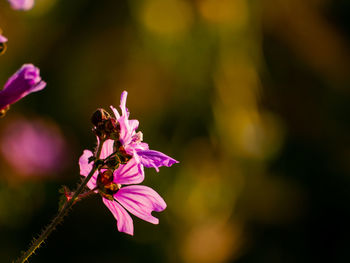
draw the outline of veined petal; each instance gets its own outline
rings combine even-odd
[[[131,217],[123,207],[116,202],[115,201],[111,201],[105,198],[102,198],[102,199],[104,203],[111,212],[117,221],[117,223],[118,231],[126,233],[130,235],[133,235],[134,228],[133,227],[133,221]]]
[[[144,175],[144,167],[141,162],[140,157],[137,155],[135,150],[134,149],[132,154],[133,156],[133,160],[134,158],[136,162],[138,167],[139,173]]]
[[[135,143],[131,143],[127,145],[124,146],[126,151],[130,154],[134,154],[135,151],[136,155],[138,151],[143,150],[148,150],[149,148],[148,144],[143,142],[137,142]]]
[[[136,150],[141,160],[142,165],[143,165],[148,168],[155,168],[157,172],[159,171],[158,167],[165,166],[169,167],[173,165],[175,163],[179,163],[178,161],[158,151],[150,150],[146,149],[148,150]]]
[[[159,222],[158,218],[152,216],[152,211],[156,211],[158,212],[163,211],[166,207],[166,203],[159,194],[152,189],[148,187],[140,185],[129,186],[123,187],[114,195],[115,199],[125,208],[131,213],[140,218],[151,223],[156,224]]]
[[[93,154],[92,152],[88,150],[84,150],[83,154],[82,155],[79,160],[80,172],[81,175],[85,177],[88,175],[93,167],[93,162],[89,162],[89,158],[93,156]],[[98,172],[96,171],[87,184],[87,185],[89,189],[93,189],[96,188],[96,182],[98,174]]]
[[[143,169],[140,169],[140,165],[139,164],[135,158],[130,159],[125,165],[120,165],[119,168],[114,171],[114,179],[113,181],[118,184],[126,185],[131,184],[136,184],[141,183],[144,179],[144,173]]]

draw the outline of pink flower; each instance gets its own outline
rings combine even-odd
[[[147,143],[142,142],[143,136],[140,131],[136,133],[139,124],[138,120],[133,119],[129,120],[130,113],[126,107],[127,92],[125,91],[121,94],[121,99],[120,106],[122,115],[112,106],[110,106],[120,126],[120,135],[119,140],[127,153],[135,157],[136,161],[148,168],[154,167],[158,173],[159,167],[164,166],[171,167],[174,163],[178,163],[178,161],[160,152],[154,150],[150,150]]]
[[[34,4],[34,0],[8,0],[12,8],[16,10],[21,10],[26,11],[33,8]]]
[[[104,203],[112,213],[117,221],[117,227],[120,232],[124,232],[133,236],[133,220],[127,211],[140,218],[146,221],[154,224],[158,224],[159,220],[151,214],[154,211],[158,212],[162,211],[166,208],[166,204],[159,194],[152,189],[142,185],[134,185],[141,183],[144,179],[144,171],[140,171],[138,163],[135,158],[131,158],[126,164],[120,164],[118,168],[113,171],[103,168],[93,174],[87,185],[91,189],[101,194]],[[90,150],[85,150],[79,160],[80,170],[80,174],[86,178],[93,166],[93,162],[89,159],[94,155]],[[103,143],[100,159],[105,159],[113,153],[114,140],[108,140]]]
[[[4,87],[0,92],[0,111],[6,109],[9,105],[14,103],[24,97],[33,92],[39,91],[46,87],[46,83],[41,80],[40,73],[38,68],[31,64],[24,64],[16,73],[9,78]]]
[[[2,44],[8,41],[8,39],[1,34],[0,35],[0,44]]]
[[[54,123],[37,119],[33,119],[17,118],[19,119],[12,120],[5,126],[0,135],[0,151],[8,163],[12,166],[14,170],[20,174],[25,175],[41,176],[59,172],[63,170],[67,163],[67,157],[68,147],[65,139],[59,129]]]

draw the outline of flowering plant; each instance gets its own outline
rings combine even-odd
[[[8,109],[9,109],[10,105],[16,102],[22,98],[33,92],[39,91],[45,88],[46,82],[42,81],[40,75],[40,70],[32,64],[24,64],[20,69],[11,76],[5,84],[3,89],[0,92],[0,116],[5,114]]]
[[[121,232],[131,235],[135,234],[131,214],[153,224],[158,224],[160,220],[152,215],[152,211],[161,212],[166,208],[166,204],[162,197],[154,190],[147,186],[141,185],[145,176],[144,168],[155,168],[158,173],[160,167],[165,166],[169,167],[179,162],[161,152],[150,149],[148,144],[143,141],[143,135],[141,131],[137,131],[139,124],[138,120],[130,119],[130,114],[126,106],[127,93],[125,90],[121,96],[120,106],[121,114],[111,105],[112,115],[103,109],[97,109],[92,116],[93,132],[97,140],[97,146],[93,151],[84,150],[79,160],[81,182],[75,191],[70,191],[65,185],[62,189],[63,194],[57,215],[43,231],[39,237],[33,240],[28,250],[22,253],[16,262],[26,262],[31,255],[35,252],[67,214],[70,209],[76,202],[91,194],[99,194],[103,202],[111,212],[117,221],[117,229]],[[46,87],[46,82],[41,79],[39,68],[31,64],[25,64],[10,77],[0,92],[0,117],[4,116],[12,104],[33,92],[40,91]],[[5,155],[16,164],[18,161],[15,155],[22,155],[21,166],[29,166],[24,160],[32,161],[37,148],[41,154],[45,155],[43,149],[48,149],[45,140],[51,141],[51,136],[44,132],[35,132],[30,134],[30,139],[22,135],[23,140],[19,140],[15,135],[26,133],[33,130],[31,125],[18,125],[20,131],[11,132],[15,136],[13,140],[3,146],[1,150],[7,154],[7,146],[20,143],[19,151]],[[28,10],[32,8],[35,0],[8,0],[12,8],[18,10]],[[5,52],[7,39],[0,30],[0,55]],[[21,152],[29,142],[29,149],[27,156]],[[32,171],[26,167],[21,171]],[[43,157],[50,159],[47,155]]]
[[[159,171],[158,167],[163,166],[170,166],[178,161],[160,152],[149,149],[148,144],[142,142],[142,132],[136,132],[138,125],[138,120],[129,120],[129,113],[126,107],[126,103],[127,91],[122,92],[120,108],[122,112],[121,117],[115,108],[111,107],[114,113],[114,117],[110,116],[109,113],[102,109],[98,109],[92,117],[92,121],[95,126],[93,130],[97,137],[98,145],[102,145],[99,158],[97,153],[94,155],[90,150],[85,150],[79,161],[81,175],[87,178],[94,165],[94,160],[102,160],[101,165],[93,174],[87,185],[91,190],[99,193],[102,197],[103,202],[109,209],[117,220],[118,231],[133,235],[133,223],[132,219],[125,209],[136,216],[144,220],[157,225],[159,220],[151,215],[152,211],[162,212],[166,207],[164,200],[151,188],[137,184],[141,183],[144,179],[144,167],[154,167]]]
[[[122,92],[120,108],[122,112],[121,116],[115,108],[111,107],[115,115],[113,116],[103,109],[99,109],[92,115],[93,131],[97,139],[97,146],[94,151],[84,150],[82,155],[79,160],[80,173],[83,177],[82,182],[75,191],[70,191],[64,186],[64,201],[60,208],[59,213],[37,239],[35,239],[30,247],[16,262],[25,262],[36,250],[62,220],[72,206],[78,201],[91,194],[99,194],[102,198],[103,202],[111,212],[117,221],[117,229],[132,236],[134,232],[133,221],[128,212],[146,221],[154,224],[158,224],[159,220],[151,214],[153,211],[160,212],[166,208],[166,204],[162,197],[154,190],[146,186],[140,184],[144,179],[144,167],[152,167],[159,171],[159,167],[164,166],[170,166],[178,161],[158,151],[150,150],[148,144],[142,142],[142,132],[136,132],[138,125],[138,120],[129,120],[129,113],[126,107],[126,103],[127,91]]]

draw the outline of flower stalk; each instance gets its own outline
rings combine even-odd
[[[159,224],[159,219],[152,215],[152,211],[159,212],[164,211],[167,205],[164,200],[156,191],[151,188],[141,184],[144,179],[144,167],[154,168],[158,171],[160,166],[165,166],[169,167],[178,162],[174,159],[158,151],[150,150],[148,144],[142,141],[142,132],[136,132],[139,122],[133,119],[129,119],[129,112],[126,107],[126,103],[127,91],[122,92],[120,107],[121,109],[121,116],[115,108],[111,106],[114,116],[111,116],[108,112],[101,108],[96,110],[92,116],[91,120],[94,126],[93,131],[97,138],[97,147],[94,153],[89,150],[84,150],[82,155],[79,159],[80,175],[85,177],[77,188],[75,192],[70,192],[68,188],[63,187],[63,192],[66,198],[64,199],[57,215],[43,231],[37,239],[34,239],[29,249],[22,253],[21,257],[14,262],[19,263],[26,262],[31,255],[35,252],[67,214],[71,207],[78,201],[88,196],[93,193],[97,193],[102,197],[102,201],[111,212],[117,221],[117,227],[119,231],[130,235],[134,235],[134,230],[133,221],[130,214],[150,223],[155,224]],[[86,186],[91,191],[85,191]]]
[[[67,214],[70,209],[75,203],[77,199],[83,191],[86,185],[89,181],[93,175],[102,165],[102,163],[96,161],[93,166],[93,167],[88,175],[82,182],[74,193],[72,197],[68,200],[66,202],[56,216],[51,222],[43,231],[38,238],[34,238],[30,247],[27,251],[23,252],[21,256],[14,263],[22,263],[26,262],[31,255],[36,251],[52,232],[56,227],[63,219]],[[98,161],[99,159],[104,141],[101,141],[98,146],[95,157]]]

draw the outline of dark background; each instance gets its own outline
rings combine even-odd
[[[147,169],[145,183],[158,191],[169,205],[165,211],[156,215],[160,220],[160,225],[152,225],[134,217],[135,233],[133,237],[117,232],[116,221],[97,195],[78,203],[30,262],[237,262],[242,263],[269,262],[349,262],[350,177],[349,66],[350,5],[348,1],[312,0],[195,0],[96,1],[88,0],[37,0],[33,9],[27,12],[12,10],[6,0],[0,0],[0,26],[8,40],[8,50],[0,59],[0,78],[1,86],[24,63],[32,63],[39,67],[47,86],[43,91],[30,95],[14,105],[0,123],[0,129],[4,130],[15,120],[39,120],[51,127],[65,140],[64,161],[59,158],[51,172],[23,173],[6,159],[7,148],[0,159],[0,262],[9,262],[18,256],[57,212],[61,184],[74,188],[79,180],[78,159],[84,149],[93,149],[96,141],[91,131],[90,116],[97,107],[118,106],[121,92],[127,90],[129,95],[127,104],[132,117],[139,120],[144,139],[153,149],[163,151],[181,162],[170,168],[161,168],[159,175],[152,169]],[[18,162],[24,162],[25,155],[18,154]]]

